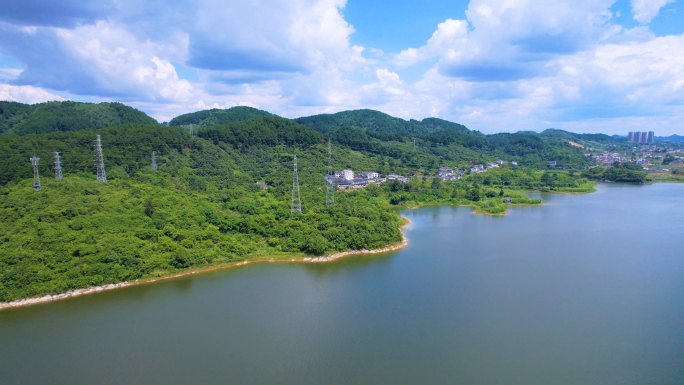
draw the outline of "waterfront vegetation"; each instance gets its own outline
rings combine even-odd
[[[334,251],[381,248],[401,241],[401,219],[387,204],[368,196],[363,190],[338,195],[337,204],[329,206],[312,196],[313,191],[304,192],[305,211],[300,215],[290,216],[289,203],[277,190],[263,190],[256,186],[247,186],[229,191],[191,191],[167,186],[174,182],[167,176],[148,175],[150,184],[127,179],[118,179],[105,183],[73,176],[60,181],[50,181],[37,193],[25,182],[2,190],[0,221],[4,223],[0,246],[0,302],[78,288],[159,276],[188,269],[279,254],[290,258],[301,254],[318,255]]]
[[[342,124],[329,116],[319,116],[299,123],[244,107],[227,115],[217,112],[187,115],[174,121],[175,128],[156,124],[129,123],[101,129],[57,130],[41,134],[0,135],[0,223],[0,302],[57,293],[72,289],[167,275],[194,269],[253,259],[286,259],[323,255],[339,251],[381,248],[401,242],[402,219],[393,208],[437,204],[472,206],[477,213],[503,215],[510,205],[538,205],[542,201],[527,197],[528,191],[585,193],[593,191],[594,180],[631,180],[643,174],[630,168],[594,169],[581,171],[588,162],[581,149],[567,143],[565,132],[482,135],[457,124],[436,119],[408,122],[373,111],[343,113]],[[332,138],[333,168],[401,174],[411,178],[407,184],[393,180],[364,188],[336,192],[334,205],[325,205],[325,180],[328,156],[327,137]],[[108,183],[95,182],[92,144],[96,134],[102,138]],[[303,214],[290,214],[294,154],[298,159]],[[32,190],[32,172],[28,158],[35,155],[41,158],[42,191]],[[501,159],[518,160],[478,174],[468,172],[471,166]],[[461,180],[443,181],[435,175],[443,167],[466,170]],[[64,180],[53,180],[52,154],[61,151]],[[609,141],[608,137],[571,137],[573,140]],[[151,171],[151,152],[157,155],[158,172]],[[196,124],[195,136],[191,136],[184,123]],[[210,125],[207,119],[233,122],[229,124]],[[551,159],[558,161],[558,168],[547,165]],[[265,182],[268,188],[263,190],[255,182]]]
[[[644,183],[648,172],[643,170],[643,166],[633,163],[624,163],[622,164],[616,164],[609,168],[600,168],[598,167],[587,170],[581,174],[588,179],[617,182]]]

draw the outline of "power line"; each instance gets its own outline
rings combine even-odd
[[[97,168],[97,182],[106,182],[107,180],[105,170],[103,157],[101,143],[100,135],[97,135],[96,143],[95,148],[96,146]]]
[[[300,196],[298,176],[297,163],[297,158],[294,154],[294,164],[293,187],[292,194],[291,211],[291,215],[295,213],[301,214],[301,200]],[[295,199],[295,194],[296,196],[296,202]]]
[[[55,156],[55,163],[54,161],[55,167],[55,179],[57,180],[61,180],[63,179],[61,163],[59,154],[61,153],[59,152],[54,152]]]

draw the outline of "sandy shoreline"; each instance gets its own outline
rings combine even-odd
[[[410,221],[404,218],[406,222],[401,226],[402,242],[396,245],[381,249],[371,250],[356,250],[334,253],[327,256],[317,257],[295,258],[288,260],[262,259],[256,259],[222,265],[201,268],[157,278],[138,280],[131,282],[126,281],[115,284],[111,284],[80,289],[71,290],[64,293],[0,303],[0,310],[10,308],[42,303],[110,290],[126,287],[150,283],[190,275],[245,265],[253,263],[319,263],[330,262],[351,255],[383,253],[397,250],[406,246],[408,241],[403,231],[404,227],[410,224]]]

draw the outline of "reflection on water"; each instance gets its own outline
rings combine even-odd
[[[327,263],[305,263],[301,265],[315,277],[323,277],[329,275],[333,275],[371,268],[377,269],[381,269],[391,263],[392,258],[396,255],[396,251],[392,252],[377,254],[360,254],[347,256]]]
[[[631,186],[602,184],[595,195],[538,194],[547,204],[541,207],[516,207],[504,218],[472,214],[472,208],[444,206],[402,211],[412,224],[404,228],[410,243],[403,249],[385,254],[357,255],[322,264],[254,264],[0,312],[0,384],[116,384],[123,383],[174,384],[200,383],[299,384],[343,383],[368,384],[464,383],[474,384],[684,384],[684,257],[679,240],[684,229],[684,185]]]

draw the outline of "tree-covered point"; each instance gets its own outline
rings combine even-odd
[[[192,268],[253,258],[283,255],[288,258],[305,253],[316,256],[331,251],[378,248],[401,241],[401,218],[384,203],[361,190],[338,195],[336,205],[330,206],[314,191],[304,191],[305,206],[304,214],[290,215],[288,196],[251,185],[220,191],[193,192],[175,188],[173,178],[162,173],[146,172],[148,182],[119,179],[105,183],[74,177],[48,182],[41,191],[32,190],[28,181],[0,190],[0,221],[4,223],[0,238],[0,302],[62,292],[73,289],[163,275]]]
[[[623,163],[614,165],[608,168],[595,167],[587,170],[581,174],[585,177],[594,180],[617,182],[644,183],[646,180],[647,172],[643,170],[643,167],[634,163]]]
[[[0,133],[22,135],[55,132],[64,132],[103,128],[128,123],[157,124],[156,120],[138,110],[120,103],[102,103],[96,104],[66,101],[60,102],[49,102],[30,105],[14,102],[1,101],[0,106]]]
[[[169,126],[186,126],[192,124],[200,128],[208,127],[216,125],[223,125],[259,117],[271,116],[272,114],[268,112],[254,108],[245,106],[237,106],[227,109],[212,109],[199,111],[178,116],[174,118],[169,122]]]

